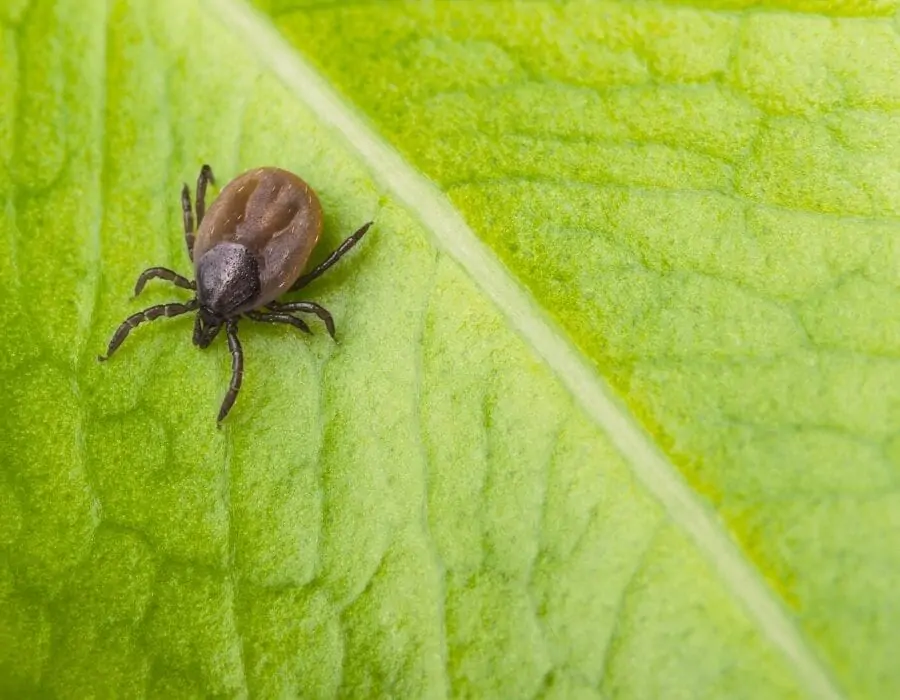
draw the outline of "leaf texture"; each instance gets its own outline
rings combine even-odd
[[[716,559],[636,472],[636,464],[466,267],[354,146],[265,60],[269,47],[217,18],[217,3],[139,0],[86,4],[34,0],[0,5],[1,296],[0,319],[0,689],[8,696],[640,698],[890,696],[900,685],[891,651],[897,636],[897,434],[894,212],[897,203],[893,3],[725,3],[708,10],[689,3],[333,3],[263,5],[301,58],[310,60],[408,164],[435,181],[496,258],[575,344],[599,380],[609,381],[692,491],[698,514],[735,539],[735,552],[756,573],[821,671],[825,690],[802,673]],[[94,362],[116,324],[134,309],[185,295],[162,284],[129,301],[136,274],[152,264],[187,272],[177,193],[204,161],[212,163],[221,182],[260,163],[287,166],[318,190],[327,215],[323,253],[369,218],[377,223],[360,247],[308,292],[336,315],[339,341],[243,323],[246,377],[239,403],[221,431],[213,420],[229,375],[225,344],[195,353],[188,318],[160,321],[137,330],[108,364]]]
[[[806,2],[698,3],[438,3],[422,6],[273,3],[267,8],[284,34],[367,114],[405,158],[435,180],[475,230],[611,382],[691,484],[715,509],[847,690],[868,697],[890,696],[900,681],[892,655],[900,613],[893,591],[900,566],[897,482],[898,326],[893,310],[897,302],[898,121],[896,3]]]

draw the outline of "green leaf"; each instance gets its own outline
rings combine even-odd
[[[891,2],[645,3],[259,3],[294,50],[240,0],[111,0],[106,4],[7,0],[0,5],[0,233],[0,393],[0,691],[9,696],[498,697],[893,697],[900,689],[894,650],[900,641],[898,479],[897,259],[893,231],[900,199],[896,76],[900,55]],[[107,364],[94,361],[118,322],[137,308],[188,295],[161,283],[129,300],[136,273],[153,264],[190,272],[180,227],[179,190],[206,161],[223,182],[248,167],[274,163],[297,172],[319,192],[327,217],[320,257],[367,219],[377,223],[360,246],[308,292],[336,317],[340,339],[242,323],[247,372],[240,398],[221,431],[214,424],[231,365],[223,342],[195,353],[188,318],[162,320],[137,330]]]

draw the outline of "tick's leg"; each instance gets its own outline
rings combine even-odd
[[[263,313],[254,311],[244,314],[249,318],[255,321],[271,323],[284,323],[292,326],[307,334],[311,334],[311,330],[307,324],[302,320],[286,313]]]
[[[186,244],[189,255],[191,261],[193,261],[193,251],[195,238],[194,233],[194,226],[192,208],[190,197],[190,193],[187,184],[184,183],[181,195],[181,200],[183,216],[183,222]]]
[[[134,296],[138,296],[141,292],[149,279],[158,278],[172,282],[176,286],[186,289],[195,290],[195,283],[170,269],[162,267],[151,267],[142,272],[139,277],[135,286],[134,292]]]
[[[299,277],[289,291],[294,291],[304,287],[312,281],[320,276],[339,260],[345,254],[360,240],[374,222],[369,222],[341,243],[326,259],[310,272]]]
[[[99,361],[106,361],[122,343],[131,331],[140,324],[146,321],[151,321],[161,317],[173,317],[196,310],[199,303],[194,299],[184,304],[180,303],[172,303],[153,306],[130,316],[118,327],[109,343],[106,356],[98,356]]]
[[[324,322],[329,333],[334,340],[335,336],[335,327],[333,319],[330,313],[324,308],[318,304],[308,301],[291,302],[281,303],[273,302],[267,306],[276,312],[291,312],[312,313],[318,316]]]
[[[213,172],[211,168],[208,164],[204,164],[199,173],[196,186],[196,211],[197,225],[199,228],[205,214],[205,196],[208,183],[215,184],[215,180]]]
[[[243,355],[242,348],[237,335],[237,322],[233,320],[227,322],[226,327],[226,331],[229,349],[232,356],[232,375],[229,387],[221,405],[217,420],[219,424],[226,416],[235,402],[242,383],[243,373]]]

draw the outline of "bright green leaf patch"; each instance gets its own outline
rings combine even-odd
[[[689,669],[716,654],[710,677],[685,676],[678,684],[686,697],[752,687],[791,695],[794,678],[705,560],[663,522],[661,509],[634,484],[629,468],[454,263],[433,249],[425,232],[372,185],[349,154],[222,29],[181,4],[117,3],[108,14],[33,6],[3,32],[6,52],[16,58],[4,69],[11,141],[5,178],[3,368],[0,576],[0,684],[7,695],[241,696],[316,695],[431,697],[449,694],[642,694],[646,687],[671,688],[671,668]],[[214,428],[214,414],[227,379],[226,351],[194,352],[184,319],[143,328],[104,366],[94,360],[117,321],[134,308],[180,295],[156,286],[140,302],[128,300],[135,273],[152,262],[188,269],[178,224],[177,186],[208,158],[224,178],[251,164],[278,162],[304,174],[320,192],[327,211],[327,245],[371,215],[379,222],[364,246],[314,291],[339,319],[340,343],[247,326],[247,382],[225,430]],[[717,600],[700,614],[683,600],[700,580]],[[665,636],[677,630],[693,643],[672,649]],[[666,609],[674,625],[644,624]]]
[[[720,514],[848,694],[887,697],[900,690],[896,656],[900,611],[894,592],[900,565],[896,434],[900,425],[897,225],[900,147],[896,2],[440,3],[425,5],[260,2],[287,38],[375,123],[385,138],[445,191],[466,220],[613,384],[691,483]]]
[[[608,698],[803,697],[817,691],[724,568],[688,534],[692,525],[651,496],[632,464],[472,279],[342,140],[260,60],[267,49],[229,31],[199,2],[113,0],[107,6],[34,0],[0,6],[0,297],[0,694],[12,697],[604,697]],[[468,221],[628,400],[698,491],[714,505],[823,661],[824,673],[849,695],[879,697],[900,685],[889,651],[896,640],[896,432],[893,215],[892,39],[878,20],[823,21],[817,2],[748,15],[670,6],[485,4],[327,6],[283,16],[280,23],[417,167],[443,185]],[[222,183],[252,165],[277,164],[301,174],[319,193],[327,214],[321,256],[367,219],[377,222],[361,246],[308,292],[335,314],[340,339],[243,323],[246,377],[239,401],[221,431],[214,420],[230,371],[224,342],[200,353],[190,343],[190,319],[161,320],[137,330],[107,364],[94,361],[116,324],[135,309],[188,295],[161,282],[130,300],[135,275],[151,264],[190,272],[180,227],[179,187],[210,161]],[[837,14],[885,16],[892,5],[843,3]],[[801,37],[792,53],[780,51],[785,31]]]

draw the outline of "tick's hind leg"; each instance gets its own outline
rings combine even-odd
[[[311,334],[311,330],[307,324],[302,320],[286,313],[264,313],[253,311],[244,314],[253,321],[272,323],[282,323],[290,325],[307,334]]]
[[[172,303],[153,306],[129,316],[116,330],[109,343],[106,355],[97,356],[99,361],[106,361],[124,341],[132,329],[146,321],[151,321],[161,317],[174,317],[198,309],[198,302],[194,299],[185,304],[179,303]]]
[[[242,383],[243,373],[243,355],[242,348],[237,333],[237,322],[233,320],[227,322],[226,327],[226,333],[228,341],[228,345],[232,356],[232,374],[229,388],[222,402],[216,423],[220,423],[226,417],[233,405],[239,392]]]
[[[197,226],[199,227],[204,217],[206,208],[205,202],[206,190],[208,184],[215,184],[215,178],[212,169],[208,164],[204,164],[201,168],[197,181],[196,188],[196,210]]]
[[[275,312],[290,312],[313,313],[325,323],[326,328],[333,340],[335,337],[335,327],[333,319],[330,313],[323,307],[315,302],[304,301],[280,303],[274,302],[267,306]]]
[[[363,237],[373,222],[368,222],[357,231],[341,243],[326,259],[310,272],[299,277],[289,291],[294,291],[303,288],[315,279],[319,277],[355,246],[358,241]]]
[[[155,278],[163,279],[172,282],[175,286],[191,290],[196,288],[195,283],[170,269],[162,267],[151,267],[141,273],[135,285],[134,294],[135,297],[139,295],[148,281]]]
[[[190,260],[193,261],[193,251],[195,239],[194,232],[194,223],[190,193],[186,182],[183,186],[181,194],[181,202],[183,217],[183,224],[185,237],[185,241]]]
[[[193,251],[195,240],[194,220],[189,188],[185,182],[182,189],[181,200],[186,247],[190,258],[193,262]],[[199,173],[196,186],[197,227],[201,224],[205,213],[205,196],[208,183],[215,184],[215,180],[211,167],[204,163]]]

